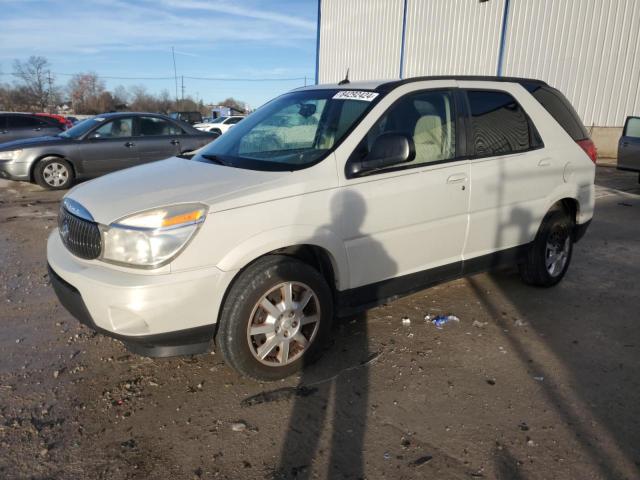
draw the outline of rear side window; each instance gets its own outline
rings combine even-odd
[[[625,127],[623,136],[631,137],[636,138],[640,138],[640,117],[628,117]]]
[[[17,115],[8,116],[8,128],[36,128],[45,125],[45,122],[35,118],[27,116]]]
[[[157,136],[180,135],[183,133],[181,129],[166,120],[156,117],[139,117],[139,130],[138,135],[143,136]]]
[[[522,85],[528,89],[533,96],[562,127],[572,138],[575,141],[588,139],[589,135],[580,118],[574,108],[562,93],[552,87],[532,84]]]
[[[506,92],[493,91],[469,90],[467,94],[471,116],[472,129],[471,136],[476,156],[494,156],[520,152],[539,147],[542,143],[538,134],[522,108],[514,98]]]

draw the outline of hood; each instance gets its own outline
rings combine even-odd
[[[67,195],[87,209],[98,223],[108,224],[127,215],[153,208],[182,203],[198,202],[209,206],[210,213],[328,188],[337,184],[335,165],[332,156],[312,167],[292,172],[268,172],[242,169],[183,159],[177,157],[119,171],[76,186]]]
[[[41,137],[35,137],[15,140],[7,142],[0,143],[0,149],[5,151],[9,150],[22,149],[32,147],[37,147],[44,146],[48,144],[59,144],[59,142],[65,140],[69,140],[61,137],[55,136],[43,136]]]

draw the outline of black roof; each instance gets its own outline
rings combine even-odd
[[[458,80],[504,82],[533,85],[547,86],[547,83],[541,80],[535,79],[515,77],[491,76],[447,75],[443,75],[441,76],[425,76],[413,77],[387,82],[380,85],[376,88],[377,91],[384,92],[388,92],[402,85],[413,82],[435,80]]]

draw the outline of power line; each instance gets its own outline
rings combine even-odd
[[[234,77],[236,78],[224,77],[204,77],[190,76],[184,75],[185,79],[205,81],[232,82],[267,82],[272,81],[276,82],[283,81],[305,81],[309,78],[308,76],[300,77],[286,77],[264,78]],[[174,76],[159,77],[141,76],[119,76],[97,75],[95,76],[100,79],[111,80],[175,80]],[[79,75],[76,73],[51,72],[53,75],[60,76],[71,76]],[[14,76],[14,74],[6,72],[0,72],[0,75],[5,76]]]

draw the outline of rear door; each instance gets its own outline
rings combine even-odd
[[[618,150],[618,168],[636,171],[640,171],[640,117],[633,117],[629,116],[626,120],[622,135],[619,141]]]
[[[504,89],[496,88],[495,84],[475,82],[460,82],[460,87],[466,87],[465,91],[469,110],[467,144],[470,155],[470,172],[469,231],[464,250],[465,263],[472,258],[486,256],[487,260],[495,261],[488,255],[527,243],[532,240],[546,211],[546,198],[558,184],[562,183],[563,165],[546,151],[537,130],[516,98],[516,92],[521,91],[518,85],[505,84]]]
[[[136,165],[138,161],[138,155],[136,140],[133,136],[133,117],[120,117],[103,123],[84,138],[81,142],[80,148],[81,164],[84,173],[89,176],[96,176]]]
[[[171,157],[180,153],[184,130],[180,127],[169,121],[160,117],[150,116],[141,116],[136,118],[136,124],[135,139],[140,163],[145,163],[165,159]]]
[[[6,142],[10,140],[9,137],[9,132],[7,129],[7,116],[5,115],[0,115],[0,143]]]

